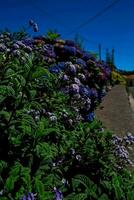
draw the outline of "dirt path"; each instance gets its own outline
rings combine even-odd
[[[130,99],[126,91],[126,90],[125,86],[121,85],[117,85],[112,88],[112,89],[104,98],[103,102],[101,104],[95,112],[96,118],[103,122],[103,125],[110,130],[119,135],[123,135],[128,132],[134,133],[134,113],[130,104]],[[134,106],[134,102],[131,95],[131,100],[133,103]]]

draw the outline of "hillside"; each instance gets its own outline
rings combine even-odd
[[[127,97],[124,86],[115,86],[108,94],[108,92],[115,82],[119,83],[122,78],[116,72],[112,74],[112,68],[106,63],[98,60],[88,52],[81,49],[74,41],[57,39],[53,34],[46,37],[42,36],[32,37],[28,36],[20,32],[16,33],[2,32],[0,36],[0,132],[0,200],[127,200],[134,200],[133,185],[134,173],[127,168],[134,165],[130,158],[129,153],[127,148],[134,144],[134,135],[130,134],[120,137],[103,128],[103,124],[94,117],[94,112],[102,100],[104,96],[109,97],[109,104],[105,103],[105,108],[109,109],[111,105],[114,106],[114,112],[117,112],[120,103],[121,107],[120,112],[123,112],[127,103],[128,109],[124,112],[131,118]],[[115,118],[124,125],[123,116],[118,114],[119,119]],[[128,129],[131,122],[125,124],[126,129]],[[112,121],[113,114],[107,117]],[[117,123],[117,120],[112,123]]]

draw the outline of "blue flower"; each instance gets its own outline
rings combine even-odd
[[[70,56],[75,56],[76,54],[76,48],[74,47],[65,45],[63,49],[66,54],[67,52],[68,56],[72,55]]]
[[[56,65],[51,67],[50,66],[49,71],[52,73],[59,73],[61,71],[58,65]]]
[[[91,112],[86,116],[86,120],[89,121],[93,121],[94,119],[94,112]]]
[[[83,59],[79,58],[76,59],[76,64],[80,65],[82,68],[86,68],[87,67],[86,63]]]
[[[63,70],[65,67],[65,62],[59,62],[58,64],[59,68]]]
[[[82,86],[80,86],[80,94],[84,96],[90,97],[91,96],[91,92],[89,88]]]
[[[64,69],[65,65],[65,63],[64,62],[60,62],[56,65],[54,65],[49,68],[49,71],[53,73],[58,73],[62,70]]]

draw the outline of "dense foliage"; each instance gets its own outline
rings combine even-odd
[[[106,93],[110,87],[111,79],[111,73],[110,69],[105,63],[101,63],[93,58],[90,54],[83,52],[71,41],[56,40],[55,37],[50,38],[51,34],[47,37],[29,38],[25,36],[20,37],[19,33],[15,35],[7,33],[0,34],[0,82],[0,131],[0,199],[3,200],[36,200],[50,200],[54,199],[59,200],[91,200],[110,200],[134,199],[133,186],[134,178],[134,174],[125,169],[127,162],[123,162],[124,157],[123,150],[120,152],[114,146],[121,144],[121,139],[115,137],[114,141],[111,133],[102,129],[102,124],[94,119],[93,111]]]

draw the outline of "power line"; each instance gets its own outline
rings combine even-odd
[[[110,9],[121,0],[116,0],[109,5],[104,8],[96,14],[88,19],[88,20],[82,23],[78,26],[68,33],[67,34],[67,35],[71,35],[73,33],[77,31],[91,22],[94,21],[94,20],[102,15]]]
[[[71,28],[69,27],[68,27],[60,20],[54,17],[51,13],[47,12],[43,7],[43,9],[36,5],[35,2],[31,2],[33,3],[31,5],[38,10],[45,16],[47,15],[48,16],[53,20],[59,25],[59,24],[64,28],[67,30]],[[94,41],[89,39],[86,38],[88,37],[86,37],[81,34],[80,33],[80,37],[82,37],[82,39],[86,41],[95,45],[99,45],[97,44],[101,42]],[[102,49],[104,49],[103,47]]]
[[[52,15],[52,14],[48,12],[43,8],[43,9],[36,5],[35,2],[34,3],[33,1],[31,5],[38,10],[45,16],[47,15],[48,16],[53,20],[59,25],[59,24],[64,28],[65,28],[66,30],[71,29],[65,25],[61,20],[59,20]],[[96,45],[97,42],[93,41],[90,40],[85,37],[86,36],[80,35],[82,38],[84,40]]]

